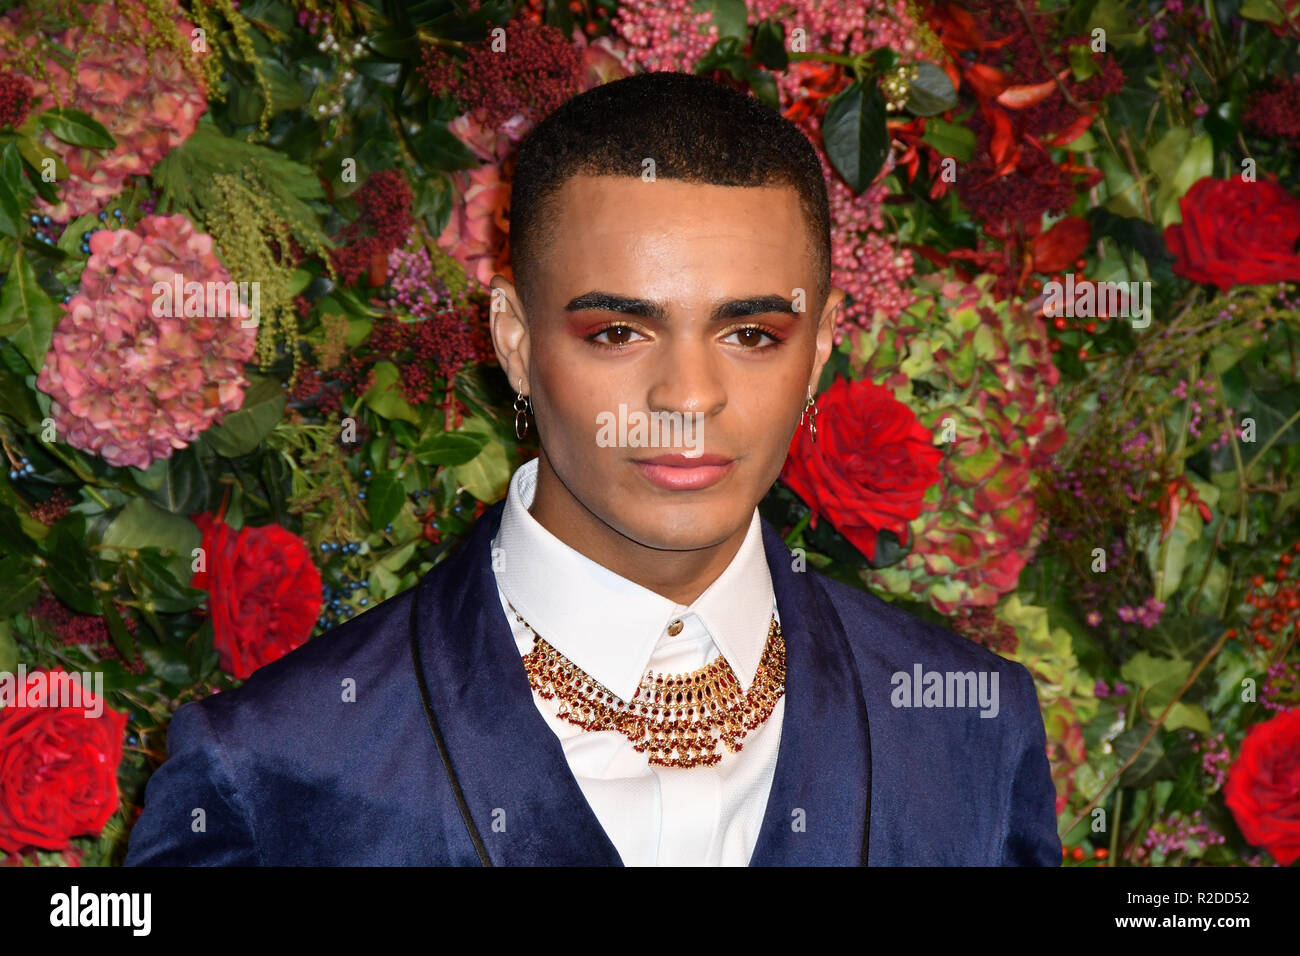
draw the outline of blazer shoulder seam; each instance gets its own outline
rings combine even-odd
[[[214,743],[217,758],[221,765],[224,775],[229,782],[230,802],[235,806],[241,808],[247,821],[259,867],[265,865],[261,842],[257,834],[257,824],[254,806],[242,797],[237,777],[234,773],[220,732],[208,715],[206,709],[199,705],[202,701],[197,701],[195,707],[196,717],[200,718]]]

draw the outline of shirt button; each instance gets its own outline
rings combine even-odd
[[[667,627],[667,633],[671,636],[675,636],[681,632],[684,626],[681,620],[675,620]]]

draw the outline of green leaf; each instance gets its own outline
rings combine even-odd
[[[97,217],[91,212],[68,223],[58,241],[57,246],[70,256],[80,256],[82,234],[90,231],[97,226]]]
[[[3,366],[0,366],[0,415],[8,415],[23,426],[29,426],[41,421],[41,414],[35,400],[23,380]]]
[[[191,683],[190,664],[183,648],[172,645],[144,647],[142,655],[151,673],[165,682],[180,685],[187,685]]]
[[[86,113],[66,107],[56,107],[43,112],[39,118],[42,125],[58,138],[74,146],[103,149],[113,149],[117,142],[105,127]]]
[[[972,158],[976,144],[975,133],[964,126],[947,122],[936,116],[926,121],[926,126],[922,139],[933,146],[944,156],[951,156],[963,162],[967,162]]]
[[[72,609],[84,614],[99,615],[101,611],[100,604],[91,585],[88,560],[83,536],[84,515],[71,515],[54,525],[45,542],[47,560],[44,579],[56,596]]]
[[[0,561],[0,620],[22,612],[36,599],[40,591],[40,582],[36,568],[29,559],[12,554]]]
[[[472,461],[454,468],[453,473],[458,484],[466,488],[475,498],[486,503],[495,502],[504,496],[510,479],[510,471],[505,448],[493,431],[489,422],[477,417],[470,417],[463,421],[462,430],[486,435],[489,441]]]
[[[1173,681],[1181,684],[1190,672],[1192,665],[1190,661],[1154,657],[1144,651],[1139,651],[1122,665],[1120,673],[1125,682],[1141,688],[1150,688],[1164,681]]]
[[[889,151],[889,139],[885,122],[885,107],[883,95],[874,84],[867,92],[860,81],[856,80],[831,100],[822,127],[824,145],[832,165],[854,192],[859,194],[866,189],[883,165]]]
[[[1281,26],[1285,19],[1285,13],[1274,0],[1245,0],[1239,11],[1239,16],[1245,19],[1265,22]]]
[[[12,673],[16,671],[18,660],[18,649],[12,633],[12,626],[7,621],[0,621],[0,672]]]
[[[67,166],[59,155],[29,135],[20,135],[16,141],[19,153],[35,172],[34,181],[44,182],[43,176],[48,160],[52,160],[56,182],[63,182],[71,175]]]
[[[419,443],[414,450],[416,460],[425,465],[453,466],[466,463],[474,459],[488,442],[488,436],[482,433],[461,431],[437,434]]]
[[[1168,716],[1162,726],[1169,731],[1185,728],[1208,734],[1211,730],[1209,719],[1204,710],[1199,706],[1179,701],[1173,705]]]
[[[406,498],[406,493],[400,481],[390,472],[383,472],[376,476],[367,487],[366,502],[372,530],[379,531],[389,524],[399,513]]]
[[[1205,804],[1205,795],[1200,783],[1201,773],[1201,762],[1199,758],[1191,758],[1183,761],[1180,765],[1171,792],[1165,803],[1165,812],[1191,812],[1199,809]]]
[[[176,452],[170,459],[163,459],[162,480],[157,487],[146,491],[146,497],[168,511],[178,515],[186,515],[203,510],[206,506],[210,488],[208,473],[201,462],[196,448],[190,447]]]
[[[0,151],[0,232],[15,238],[20,237],[23,231],[22,213],[25,206],[20,190],[22,179],[22,164],[16,143],[11,140]]]
[[[401,375],[396,365],[388,361],[382,361],[373,365],[374,381],[372,386],[362,397],[362,402],[384,418],[402,420],[418,426],[421,422],[419,416],[406,401],[402,394],[400,386]]]
[[[693,9],[696,13],[709,11],[712,15],[712,22],[717,27],[719,38],[732,37],[742,39],[747,35],[747,10],[744,0],[694,0]]]
[[[141,579],[148,586],[148,593],[140,596],[152,602],[155,610],[164,613],[175,613],[190,610],[202,604],[208,593],[202,589],[189,587],[176,578],[167,560],[151,551],[141,552],[137,566]]]
[[[474,155],[462,141],[448,130],[443,123],[430,123],[409,139],[412,150],[423,165],[432,170],[451,171],[471,169],[481,165],[481,161]]]
[[[921,61],[917,64],[918,72],[911,84],[905,106],[908,111],[918,116],[933,116],[951,109],[957,105],[958,99],[956,91],[946,72],[928,61]]]
[[[1085,81],[1100,71],[1100,67],[1094,57],[1089,44],[1074,44],[1069,47],[1069,60],[1074,80],[1081,83]]]
[[[47,293],[38,285],[36,275],[20,246],[16,250],[4,285],[0,292],[0,336],[8,335],[12,344],[26,360],[34,373],[40,372],[52,340],[56,310],[56,306]]]
[[[132,498],[112,520],[101,536],[99,543],[107,547],[123,549],[138,549],[151,547],[174,553],[167,566],[178,580],[187,580],[193,551],[202,544],[202,535],[197,526],[189,519],[164,510],[144,498]]]
[[[778,71],[785,70],[789,63],[789,57],[785,45],[785,33],[783,24],[765,18],[757,25],[752,48],[754,57],[757,62],[768,69]]]
[[[239,457],[253,451],[275,428],[282,419],[286,405],[286,395],[279,382],[272,378],[249,376],[250,384],[245,391],[242,405],[239,410],[227,414],[222,424],[204,432],[202,441],[219,455],[229,458]]]
[[[136,657],[136,649],[133,635],[127,630],[112,600],[102,601],[103,613],[109,633],[114,645],[125,660],[132,663]]]
[[[1120,787],[1142,787],[1163,779],[1174,779],[1176,771],[1170,760],[1166,757],[1160,735],[1157,733],[1120,779]],[[1122,763],[1131,755],[1148,731],[1148,727],[1136,726],[1116,737],[1112,743],[1117,759]]]

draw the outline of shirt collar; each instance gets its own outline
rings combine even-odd
[[[666,631],[671,622],[691,612],[697,614],[745,691],[749,690],[761,658],[775,606],[774,591],[763,545],[760,515],[755,507],[744,542],[727,568],[688,608],[617,574],[580,553],[550,533],[529,512],[535,492],[539,459],[534,459],[517,469],[511,480],[498,534],[492,543],[493,567],[500,590],[533,630],[584,671],[623,700],[630,700],[646,671],[655,648],[661,640],[671,640]]]

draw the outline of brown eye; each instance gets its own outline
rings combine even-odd
[[[620,346],[628,344],[633,340],[627,336],[640,334],[627,325],[611,325],[590,336],[588,340],[598,344],[614,346]],[[601,341],[601,336],[611,336],[610,341]]]
[[[778,344],[780,340],[775,336],[761,328],[756,326],[750,326],[738,329],[731,333],[728,337],[736,336],[740,337],[739,344],[748,349],[756,350]],[[763,338],[771,340],[770,345],[764,343]]]

